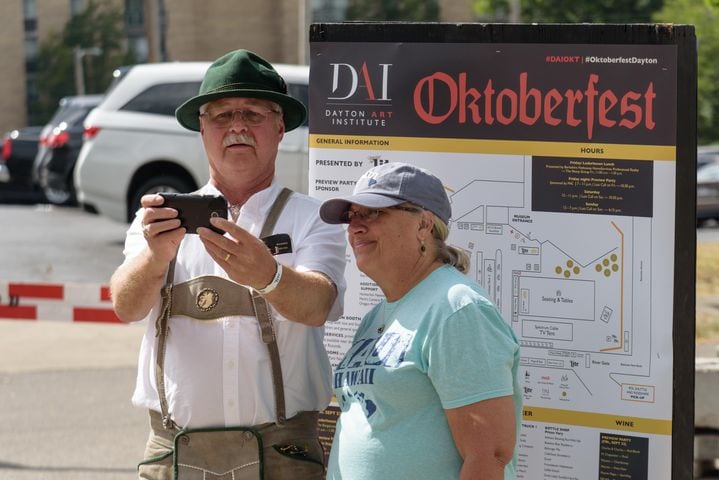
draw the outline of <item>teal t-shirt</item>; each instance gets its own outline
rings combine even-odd
[[[434,271],[396,303],[383,302],[373,308],[363,319],[354,337],[352,345],[334,372],[334,389],[341,411],[330,456],[327,480],[433,479],[458,479],[462,460],[455,446],[444,411],[492,398],[511,395],[514,400],[517,431],[520,425],[521,397],[517,376],[519,348],[515,335],[481,287],[452,267],[444,266]],[[505,469],[505,480],[515,479],[516,449],[514,459]]]

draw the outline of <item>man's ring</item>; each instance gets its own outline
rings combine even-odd
[[[142,229],[144,237],[149,240],[151,238],[151,234],[149,232],[149,227],[148,225],[144,225]]]
[[[224,261],[227,262],[228,262],[230,257],[231,257],[231,253],[227,253],[225,257],[224,256]]]

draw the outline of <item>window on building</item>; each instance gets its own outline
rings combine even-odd
[[[125,0],[125,14],[126,24],[129,28],[138,27],[143,27],[144,21],[143,0]]]
[[[23,13],[24,19],[32,19],[36,20],[37,16],[37,9],[36,0],[23,0]]]
[[[39,50],[37,39],[32,37],[26,36],[24,41],[25,47],[25,57],[28,59],[36,59],[38,54]]]
[[[145,22],[143,6],[143,0],[125,0],[125,30],[127,37],[129,51],[132,51],[136,61],[141,63],[148,61],[148,47],[145,29]]]
[[[144,37],[129,37],[128,40],[128,46],[129,50],[133,52],[134,58],[137,63],[144,63],[148,61],[149,55],[149,51],[147,39]]]
[[[37,13],[37,7],[36,0],[23,0],[24,39],[24,43],[26,66],[26,71],[33,72],[36,70],[36,61],[38,53]]]
[[[348,0],[312,0],[311,5],[313,22],[338,22],[346,20],[346,13],[348,5]]]
[[[31,71],[26,74],[26,106],[36,105],[39,100],[39,94],[37,84],[37,75]],[[27,113],[32,123],[32,112],[30,109]]]
[[[84,11],[86,5],[85,4],[85,0],[70,0],[70,14],[73,16],[77,15]]]

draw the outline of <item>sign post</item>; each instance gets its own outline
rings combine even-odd
[[[518,478],[691,479],[693,434],[696,106],[696,41],[692,26],[646,25],[563,25],[395,24],[312,24],[310,91],[310,193],[323,199],[350,193],[361,173],[378,164],[396,161],[410,162],[434,172],[443,181],[452,204],[449,242],[466,250],[472,260],[470,275],[485,288],[521,341],[524,412],[519,447]],[[359,319],[381,298],[381,291],[357,269],[349,250],[345,317],[327,328],[326,345],[335,366],[348,348]]]

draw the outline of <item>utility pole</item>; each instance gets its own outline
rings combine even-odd
[[[298,0],[298,56],[297,63],[301,65],[307,65],[309,62],[309,54],[308,50],[309,42],[309,31],[308,29],[311,18],[311,1],[307,0]]]
[[[521,23],[521,5],[520,0],[509,0],[509,23]]]
[[[145,25],[145,34],[148,39],[149,49],[148,62],[161,62],[165,60],[161,46],[164,33],[162,27],[160,11],[160,0],[146,0],[145,5],[146,20]]]
[[[98,47],[82,48],[76,46],[73,50],[74,60],[74,71],[76,95],[85,95],[84,67],[84,57],[88,55],[98,56],[102,54],[102,49]]]

